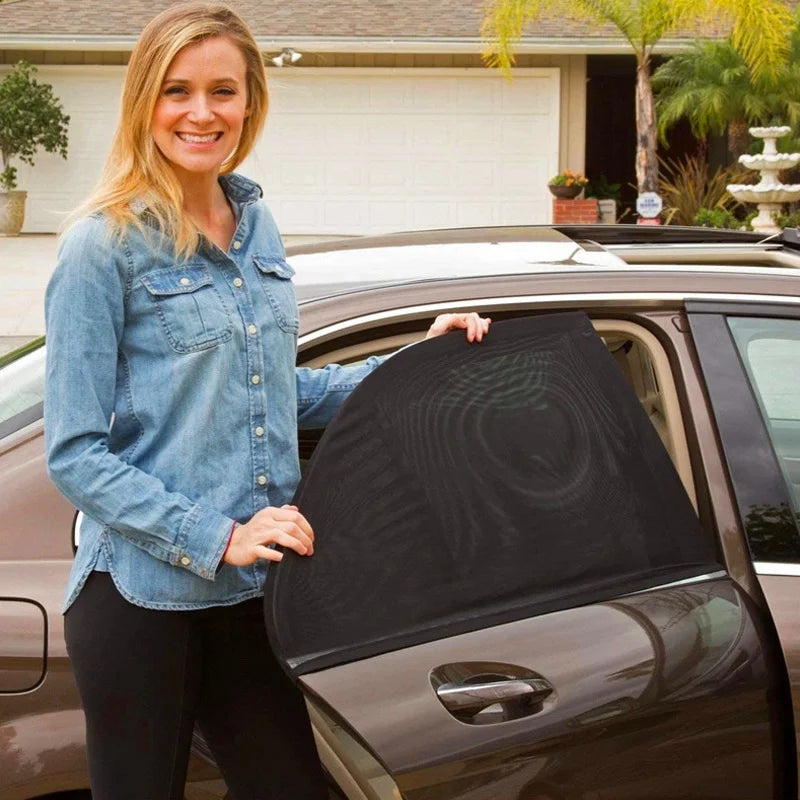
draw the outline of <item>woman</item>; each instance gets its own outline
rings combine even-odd
[[[193,723],[199,722],[235,799],[327,797],[302,699],[273,660],[265,638],[259,599],[268,562],[282,559],[274,544],[311,557],[315,534],[298,509],[287,505],[299,478],[296,427],[325,425],[352,388],[381,361],[373,358],[361,367],[295,370],[297,307],[280,237],[255,183],[231,172],[247,155],[262,129],[267,107],[265,75],[259,50],[245,24],[224,6],[190,3],[171,6],[145,28],[129,62],[122,99],[121,118],[101,183],[64,236],[46,300],[48,339],[46,434],[49,472],[59,489],[87,515],[67,591],[65,629],[68,649],[86,712],[90,777],[95,800],[157,800],[182,797]],[[480,341],[490,322],[472,314],[438,317],[428,336],[464,327],[470,340]]]

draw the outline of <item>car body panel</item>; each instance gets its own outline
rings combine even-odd
[[[542,309],[583,308],[595,316],[632,318],[652,331],[667,349],[681,403],[702,521],[715,531],[728,574],[691,587],[665,589],[618,599],[603,606],[573,609],[402,650],[305,677],[308,691],[392,769],[408,798],[451,797],[492,800],[500,796],[536,800],[581,796],[585,800],[653,796],[650,779],[660,775],[664,799],[685,796],[731,798],[772,796],[773,771],[789,768],[773,751],[778,737],[789,738],[793,748],[800,710],[800,616],[797,611],[797,576],[755,574],[714,417],[684,309],[687,299],[796,305],[800,294],[799,256],[778,242],[761,244],[759,235],[668,229],[656,233],[633,226],[586,226],[579,229],[558,228],[559,241],[580,239],[585,251],[608,244],[628,265],[530,264],[530,274],[494,274],[503,267],[489,264],[486,277],[459,278],[458,269],[414,283],[401,281],[404,243],[422,248],[425,243],[550,240],[554,230],[506,229],[440,232],[350,241],[333,245],[355,263],[372,263],[375,249],[389,245],[395,253],[394,275],[363,272],[356,283],[343,274],[319,272],[325,285],[301,286],[301,359],[323,356],[330,349],[388,334],[418,332],[437,312],[475,309],[499,318]],[[38,601],[47,612],[48,648],[45,679],[34,691],[0,696],[0,796],[13,800],[86,786],[82,712],[64,648],[61,609],[63,588],[72,555],[73,510],[46,478],[41,422],[0,440],[0,595]],[[532,718],[483,727],[471,748],[463,744],[478,728],[454,720],[432,695],[427,669],[475,657],[477,639],[484,654],[491,642],[492,658],[568,678],[569,690],[556,687],[558,703],[541,719],[546,735],[534,744],[518,735]],[[718,624],[731,646],[724,652],[690,636],[700,614],[721,620],[719,601],[738,610],[738,632]],[[186,798],[222,798],[225,790],[214,767],[195,756]],[[794,693],[795,725],[774,710],[774,686],[787,667]],[[678,629],[687,659],[668,667],[656,642],[669,641]],[[652,600],[666,595],[682,606],[682,623],[670,626]],[[565,691],[574,710],[583,702],[588,724],[568,726],[560,711]],[[43,658],[40,626],[21,645],[31,666]],[[612,635],[592,652],[578,641],[596,631],[599,613]],[[496,740],[509,744],[508,757],[498,762],[486,757],[487,748]],[[323,245],[290,250],[292,264],[333,246]],[[665,670],[680,677],[677,693],[659,679]],[[705,772],[728,776],[725,785],[705,783]],[[546,643],[552,636],[570,655],[568,662]],[[769,250],[768,268],[751,267]],[[787,665],[777,656],[775,624]],[[629,653],[610,646],[612,641],[629,643]],[[696,761],[680,775],[676,765]],[[712,678],[718,689],[706,697]],[[599,691],[595,702],[587,686]]]
[[[576,797],[593,790],[597,798],[772,797],[770,708],[767,695],[772,665],[763,657],[765,638],[745,597],[727,577],[623,597],[614,601],[562,611],[396,651],[301,677],[301,682],[367,742],[409,800],[426,800],[443,797],[467,800],[535,797],[535,787],[548,787],[548,797]],[[469,725],[454,719],[436,698],[428,675],[441,665],[479,658],[525,666],[548,679],[555,691],[539,713],[520,719],[488,725]],[[729,777],[731,786],[721,795],[715,787]]]

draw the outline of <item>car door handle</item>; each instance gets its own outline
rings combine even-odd
[[[436,688],[436,694],[446,709],[462,721],[484,722],[473,718],[493,706],[500,706],[503,712],[503,719],[514,719],[541,711],[543,701],[552,694],[553,688],[546,680],[539,678],[509,678],[479,682],[456,682],[444,683]]]

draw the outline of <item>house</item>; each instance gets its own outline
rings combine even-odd
[[[265,133],[250,159],[239,169],[260,182],[284,234],[362,234],[404,229],[497,224],[544,223],[551,219],[551,200],[545,182],[560,169],[587,169],[587,81],[596,73],[613,79],[621,55],[630,51],[614,29],[599,29],[562,19],[548,19],[535,26],[520,45],[514,79],[509,82],[481,61],[482,0],[232,0],[231,4],[251,26],[266,58],[272,103]],[[40,79],[51,83],[71,117],[69,158],[41,153],[34,169],[19,164],[19,187],[29,191],[26,232],[52,232],[96,183],[117,121],[120,89],[129,54],[140,30],[170,0],[13,0],[0,3],[0,74],[21,58],[38,65]],[[622,147],[627,161],[633,165],[632,86],[623,100],[611,87],[596,113],[599,130],[600,154]],[[286,47],[303,57],[280,68],[271,61]],[[622,57],[626,79],[632,81],[632,66]]]

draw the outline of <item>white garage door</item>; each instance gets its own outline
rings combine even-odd
[[[519,70],[512,83],[485,69],[377,70],[356,69],[295,69],[271,74],[271,109],[264,137],[244,170],[260,181],[284,233],[376,233],[394,230],[473,225],[542,223],[550,221],[550,200],[546,180],[558,171],[559,71],[554,68]]]
[[[541,223],[550,221],[550,200],[545,181],[558,170],[559,70],[551,68],[520,70],[510,84],[489,70],[318,69],[270,71],[271,107],[265,135],[241,171],[259,181],[284,234],[355,234],[419,228],[499,224]],[[26,232],[56,231],[61,220],[89,193],[99,177],[117,119],[123,72],[121,67],[42,67],[38,76],[52,85],[71,117],[69,160],[41,152],[33,169],[19,164],[19,187],[29,191]]]

